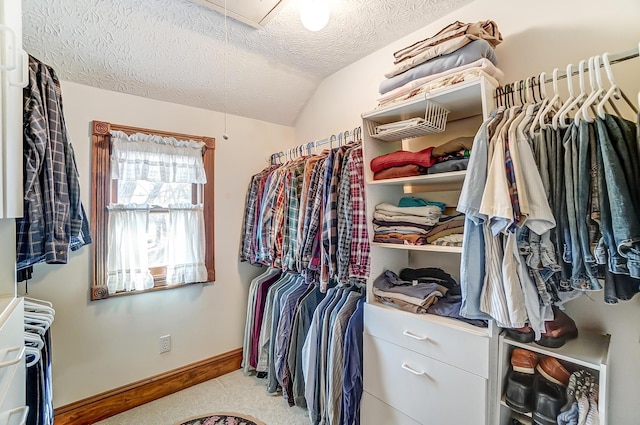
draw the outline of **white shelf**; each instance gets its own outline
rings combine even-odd
[[[459,253],[462,253],[462,247],[449,246],[427,245],[408,245],[388,243],[371,242],[371,246],[394,249],[430,252]]]
[[[377,180],[373,180],[366,183],[369,185],[403,185],[407,184],[416,185],[459,185],[460,188],[464,181],[466,174],[466,170],[424,175],[391,179]]]
[[[447,121],[453,121],[483,114],[482,99],[482,82],[487,80],[479,76],[478,78],[420,94],[404,101],[384,106],[362,114],[362,118],[374,121],[383,124],[399,121],[412,117],[423,115],[428,101],[434,102],[450,111]]]
[[[550,356],[578,365],[596,370],[600,370],[602,366],[607,364],[607,354],[609,349],[610,335],[603,335],[586,331],[579,331],[579,336],[575,339],[567,341],[565,345],[557,349],[544,347],[533,343],[521,343],[513,340],[504,335],[500,336],[501,342],[545,355]]]

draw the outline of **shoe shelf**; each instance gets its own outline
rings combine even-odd
[[[535,343],[523,343],[511,339],[504,333],[499,336],[499,350],[498,357],[499,369],[498,376],[501,382],[497,399],[498,408],[500,413],[498,425],[511,425],[511,418],[514,418],[525,424],[532,424],[531,414],[522,414],[511,409],[506,403],[504,394],[506,390],[507,378],[511,370],[510,357],[514,348],[518,347],[535,353],[542,357],[553,357],[563,362],[564,366],[571,372],[582,369],[587,370],[595,376],[598,382],[599,390],[598,412],[601,425],[607,423],[608,375],[607,371],[610,341],[610,335],[580,330],[578,338],[567,341],[561,348],[549,348],[541,346]]]
[[[513,340],[504,335],[500,336],[501,341],[509,345],[526,349],[547,356],[551,356],[571,363],[580,366],[596,370],[606,367],[610,341],[610,335],[604,335],[580,330],[578,338],[567,341],[561,348],[547,348],[534,343],[521,343]]]

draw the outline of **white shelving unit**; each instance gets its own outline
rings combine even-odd
[[[513,340],[504,335],[500,335],[499,354],[499,375],[501,379],[499,403],[498,408],[500,412],[500,425],[508,425],[510,417],[515,417],[526,423],[531,423],[531,413],[523,415],[512,411],[506,404],[504,400],[508,375],[511,369],[510,364],[510,355],[514,348],[519,347],[536,353],[541,357],[554,357],[563,362],[570,372],[580,369],[585,369],[597,377],[599,389],[598,409],[600,424],[607,424],[608,390],[608,363],[610,339],[610,335],[604,335],[588,331],[580,330],[578,338],[568,341],[560,348],[548,348],[532,343],[521,343]]]
[[[494,401],[497,390],[498,341],[496,328],[492,322],[488,328],[479,328],[458,320],[427,314],[415,314],[377,303],[372,293],[372,282],[387,269],[397,272],[406,267],[439,267],[459,279],[460,254],[463,248],[431,245],[420,246],[380,243],[371,243],[371,276],[367,288],[367,302],[364,320],[364,392],[361,410],[361,423],[378,424],[381,417],[394,418],[394,424],[494,424],[497,420],[497,407]],[[375,181],[369,165],[374,157],[402,149],[414,151],[441,144],[459,136],[474,136],[493,106],[494,87],[484,78],[478,78],[362,114],[364,130],[380,125],[425,116],[425,108],[432,102],[448,110],[447,123],[443,132],[417,137],[381,140],[364,131],[363,147],[369,232],[373,238],[371,217],[377,204],[382,202],[395,203],[408,194],[430,200],[444,202],[450,207],[455,207],[467,171],[463,171]]]

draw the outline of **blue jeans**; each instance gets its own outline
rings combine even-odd
[[[634,123],[607,114],[604,119],[598,118],[596,122],[600,157],[599,161],[603,171],[601,179],[601,201],[602,233],[607,249],[609,271],[618,274],[628,274],[633,278],[640,279],[640,199],[640,167],[633,164],[632,158],[638,158],[638,152],[636,136],[636,128]]]

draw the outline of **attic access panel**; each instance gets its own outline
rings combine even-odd
[[[277,12],[288,0],[227,0],[227,16],[248,25],[258,28],[263,27]],[[224,15],[225,0],[191,0],[197,3],[201,4],[218,12]]]

